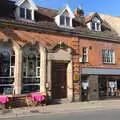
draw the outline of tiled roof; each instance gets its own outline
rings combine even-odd
[[[40,39],[40,41],[46,48],[52,44],[50,43],[56,40],[47,41],[47,38],[46,41],[42,41],[42,36],[37,32],[48,33],[53,33],[58,34],[63,36],[66,35],[72,36],[83,37],[93,38],[99,40],[104,40],[109,41],[120,42],[120,39],[115,32],[111,30],[111,27],[103,21],[102,24],[105,28],[106,27],[104,31],[98,32],[90,31],[85,25],[84,17],[82,18],[77,18],[77,16],[74,20],[80,23],[76,28],[76,26],[72,29],[62,28],[56,25],[57,24],[53,21],[39,21],[31,23],[23,21],[16,21],[16,20],[12,18],[10,19],[5,19],[7,18],[0,19],[0,25],[3,24],[4,24],[4,26],[13,28],[13,30],[2,30],[2,34],[1,32],[0,35],[4,37],[4,35],[9,37],[10,38],[15,39],[24,43],[25,42],[32,40],[36,40]],[[39,9],[39,13],[45,16],[52,18],[57,15],[58,11],[59,10],[47,9],[49,8],[38,7]],[[97,15],[97,16],[99,15],[95,13],[85,18],[86,22],[87,22]],[[27,31],[32,31],[31,34]],[[14,30],[14,28],[16,29],[16,28],[20,30]]]
[[[100,17],[108,23],[112,28],[113,29],[116,31],[119,36],[120,36],[120,17],[110,16],[111,15],[100,14]]]
[[[57,14],[58,10],[55,10],[42,7],[38,6],[38,11],[40,14],[53,18],[51,17],[55,17]]]
[[[3,32],[9,37],[12,38],[12,37],[20,41],[25,42],[29,41],[29,42],[33,40],[42,40],[42,36],[40,36],[39,32],[42,33],[49,33],[56,34],[64,36],[71,36],[84,37],[97,40],[103,40],[107,41],[118,42],[120,43],[120,39],[116,34],[116,33],[110,31],[98,32],[90,31],[89,29],[81,27],[80,26],[73,29],[69,29],[63,28],[58,27],[54,22],[47,22],[31,23],[27,23],[19,21],[9,20],[4,19],[0,19],[0,24],[2,24],[6,26],[5,29],[8,25],[8,28],[12,29],[14,29],[7,32]],[[51,45],[51,41],[57,41],[55,40],[50,40],[46,38],[46,41],[41,41],[42,45],[47,47]],[[33,31],[31,33],[27,32],[29,31]],[[20,30],[15,30],[16,28]],[[48,40],[50,41],[47,41]]]

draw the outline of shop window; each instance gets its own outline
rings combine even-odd
[[[22,93],[27,93],[36,92],[40,90],[40,55],[36,47],[36,49],[33,49],[29,47],[23,50],[26,52],[23,57],[23,86]]]
[[[112,50],[103,50],[103,63],[114,64],[115,62],[115,52]]]
[[[3,46],[0,46],[0,94],[12,94],[14,79],[14,75],[15,59],[15,55],[13,50],[11,50],[11,48]]]

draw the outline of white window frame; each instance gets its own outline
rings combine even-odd
[[[62,15],[64,18],[64,25],[61,25],[61,23],[60,24],[61,27],[70,28],[70,26],[71,18],[68,16],[62,14],[61,16],[60,14],[60,18]],[[67,27],[67,18],[69,18],[69,25]],[[61,20],[59,21],[61,22]]]
[[[82,61],[80,62],[87,63],[88,61],[88,55],[89,57],[88,50],[89,50],[88,47],[83,47],[82,50]],[[84,60],[84,55],[86,58],[86,60]],[[85,48],[85,53],[84,51]]]
[[[113,50],[109,50],[111,49],[107,50],[109,49],[103,49],[102,51],[103,63],[106,64],[115,64],[115,51]],[[105,51],[106,53],[106,58],[105,55]],[[108,55],[107,56],[107,54],[108,54]]]
[[[19,16],[21,19],[32,20],[32,10],[27,8],[21,7],[19,7]],[[21,17],[20,15],[21,13],[21,9],[20,11],[21,8],[24,9],[25,13],[25,17]],[[30,10],[31,12],[31,19],[28,19],[27,16],[27,10]]]
[[[11,61],[12,63],[11,56],[15,56],[16,55],[12,55],[12,48],[10,53],[8,50],[9,54],[9,58],[10,56],[9,60],[10,58],[9,67],[10,67],[9,72],[9,76],[0,76],[0,79],[13,79],[14,80],[15,70],[14,72],[15,64],[14,62],[14,66],[10,65],[12,64]],[[12,93],[13,95],[14,83],[14,82],[11,84],[0,84],[0,87],[7,87],[5,86],[10,87],[11,87],[12,91],[11,95]],[[12,70],[10,69],[13,69],[13,76],[12,74]],[[3,94],[6,94],[4,90]],[[4,52],[3,50],[2,52]],[[15,62],[15,60],[13,61]],[[3,47],[3,49],[4,49],[4,48]],[[8,93],[7,92],[7,94],[8,94]]]
[[[101,22],[96,16],[91,22],[91,29],[95,31],[101,31]],[[92,25],[94,24],[94,30],[92,26]],[[96,26],[99,25],[99,27]]]

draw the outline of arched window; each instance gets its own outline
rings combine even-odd
[[[15,57],[15,54],[13,50],[10,48],[6,46],[2,46],[1,44],[0,49],[0,94],[12,94],[13,92],[14,75]]]
[[[33,46],[27,46],[24,48],[23,61],[23,80],[22,93],[27,93],[40,91],[40,54],[38,49],[36,48],[31,47]]]

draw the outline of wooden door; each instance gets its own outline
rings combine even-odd
[[[66,98],[67,96],[67,81],[66,78],[67,80],[66,74],[67,68],[67,64],[65,63],[53,63],[52,68],[52,93],[53,99],[57,99]]]

